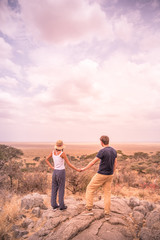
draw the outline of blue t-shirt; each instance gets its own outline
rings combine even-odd
[[[99,174],[108,175],[112,175],[113,173],[115,158],[117,158],[117,153],[115,149],[111,147],[105,147],[99,151],[97,155],[98,158],[101,159],[98,172]]]

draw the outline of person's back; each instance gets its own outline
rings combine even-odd
[[[112,175],[113,173],[114,166],[115,160],[117,156],[117,153],[115,149],[109,146],[107,147],[105,147],[98,152],[97,156],[100,160],[101,159],[99,166],[98,174],[99,172],[99,174],[108,175]]]
[[[63,152],[63,151],[58,152],[58,154],[55,150],[52,152],[52,156],[54,163],[54,169],[59,170],[65,169],[64,160],[61,156]]]

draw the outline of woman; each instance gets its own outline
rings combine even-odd
[[[75,170],[80,172],[80,170],[73,166],[69,161],[66,155],[63,151],[64,147],[63,142],[62,140],[58,140],[56,143],[54,151],[46,158],[46,162],[54,171],[53,170],[52,181],[52,187],[51,202],[51,206],[55,209],[59,208],[60,210],[64,210],[68,207],[64,205],[64,200],[65,182],[65,167],[64,162],[66,162],[69,166]],[[53,158],[54,166],[54,168],[52,165],[49,161],[50,158]],[[59,190],[59,206],[57,203],[57,193]]]

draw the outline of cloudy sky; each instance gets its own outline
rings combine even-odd
[[[0,141],[30,141],[51,142],[61,138],[66,142],[98,142],[101,135],[109,135],[113,142],[160,142],[160,0],[47,0],[43,1],[37,0],[32,1],[22,0],[0,0]]]

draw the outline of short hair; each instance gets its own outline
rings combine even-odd
[[[100,139],[104,145],[108,145],[109,143],[109,137],[104,135],[100,137]]]

